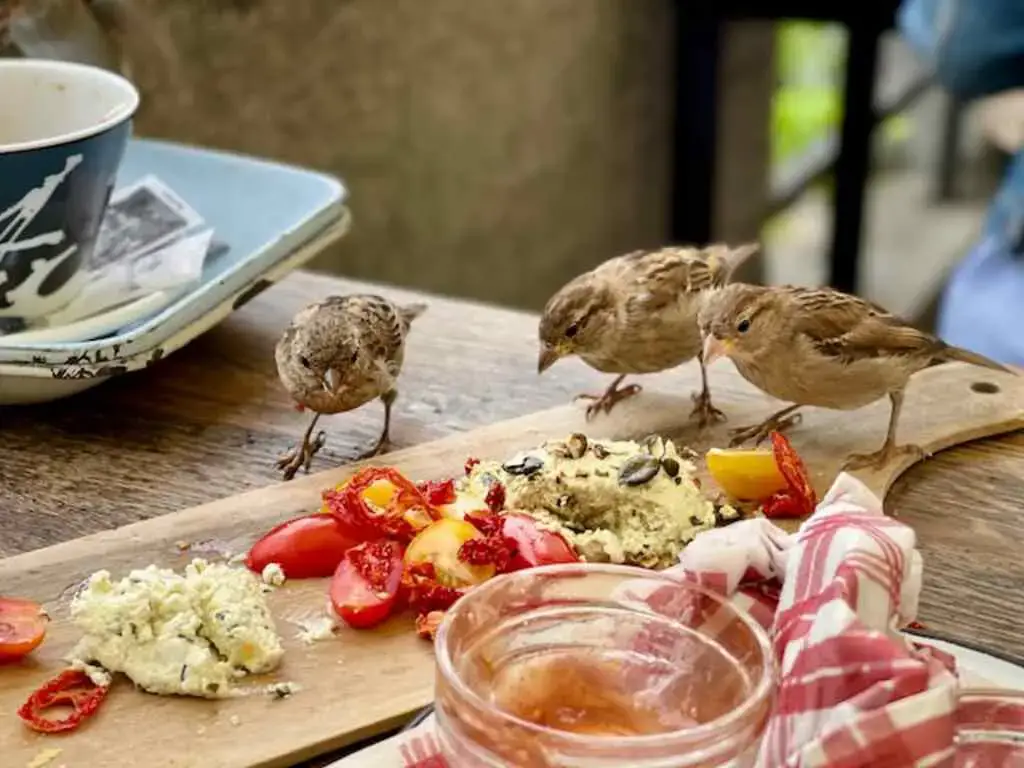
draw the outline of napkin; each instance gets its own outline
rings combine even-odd
[[[923,567],[912,529],[883,513],[881,501],[853,476],[843,473],[797,534],[788,534],[762,517],[698,534],[670,572],[727,596],[771,632],[780,675],[775,704],[756,761],[758,768],[848,768],[947,764],[953,759],[958,684],[953,657],[934,648],[916,645],[898,631],[915,617]],[[447,768],[439,752],[432,718],[415,729],[335,764],[342,768]]]

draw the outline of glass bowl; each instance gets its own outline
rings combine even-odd
[[[455,768],[538,768],[580,766],[663,768],[752,764],[771,708],[775,671],[769,636],[752,618],[718,595],[702,587],[656,572],[615,565],[571,564],[530,569],[500,576],[472,590],[449,610],[436,635],[437,672],[435,698],[438,734],[446,760]]]

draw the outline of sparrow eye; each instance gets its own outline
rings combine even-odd
[[[737,332],[741,333],[745,333],[749,330],[750,326],[750,319],[743,319],[738,323],[736,328]]]
[[[567,338],[571,338],[575,337],[578,333],[579,329],[578,323],[574,322],[567,327],[565,331],[565,335]]]
[[[304,356],[300,356],[299,361],[302,366],[307,369],[311,369],[312,366],[308,358]]]

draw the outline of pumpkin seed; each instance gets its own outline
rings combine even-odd
[[[585,454],[588,446],[588,442],[585,435],[578,433],[573,433],[568,439],[566,443],[570,458],[579,459]]]
[[[504,471],[511,475],[522,475],[529,476],[533,475],[542,469],[544,465],[542,459],[530,454],[528,454],[518,459],[512,460],[503,464]]]
[[[661,467],[660,462],[650,455],[638,455],[629,459],[623,464],[618,473],[618,480],[621,485],[632,486],[639,486],[647,483],[657,475]]]

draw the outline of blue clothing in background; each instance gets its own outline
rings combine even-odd
[[[1014,156],[1000,189],[989,208],[982,240],[955,270],[943,296],[939,312],[939,335],[948,342],[971,349],[1006,363],[1024,364],[1024,150]],[[905,0],[900,10],[898,22],[905,39],[932,65],[939,83],[963,99],[974,98],[1024,86],[1024,0]]]

